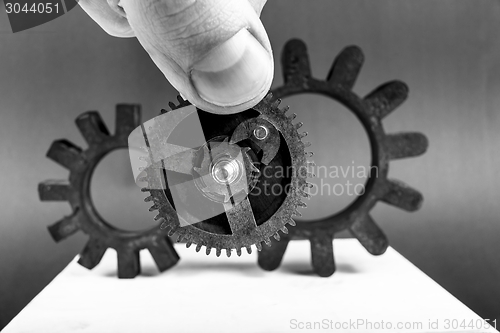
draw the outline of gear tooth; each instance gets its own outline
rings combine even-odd
[[[133,278],[137,276],[140,272],[140,265],[139,250],[127,248],[125,249],[117,250],[118,264],[118,278]]]
[[[281,100],[283,99],[279,98],[275,100],[271,105],[272,108],[274,109],[278,108],[280,104],[283,101]]]
[[[210,246],[206,246],[206,255],[209,255],[211,252],[211,247]]]
[[[177,109],[177,105],[176,107],[175,103],[171,102],[169,102],[169,108],[170,106],[171,110],[173,110]]]
[[[313,161],[306,161],[306,163],[309,164],[307,165],[312,167],[316,166],[316,163]]]
[[[162,272],[174,266],[180,259],[171,241],[167,237],[163,237],[154,240],[148,245],[146,247],[150,253],[160,272]]]
[[[144,198],[144,202],[148,202],[153,200],[153,197],[151,196],[147,196],[149,197]]]
[[[169,112],[169,111],[165,109],[161,109],[160,114],[164,114]]]
[[[283,114],[287,113],[289,111],[290,107],[291,106],[286,105],[288,106],[283,107],[281,111],[282,111]]]
[[[128,137],[131,132],[138,127],[141,123],[141,109],[140,105],[128,104],[120,104],[116,106],[115,135],[116,138],[122,136]]]
[[[168,226],[168,225],[167,221],[163,221],[160,226],[160,229],[163,230],[167,228]]]
[[[71,184],[66,180],[48,180],[43,182],[38,185],[38,189],[39,195],[41,201],[68,201],[71,194]]]
[[[264,241],[265,245],[269,247],[272,245],[271,240],[268,238],[267,237]]]
[[[303,126],[303,122],[299,122],[294,125],[297,130]]]
[[[172,228],[168,231],[167,235],[168,233],[168,236],[173,236],[175,234],[176,230],[176,228],[174,227],[170,227]]]
[[[278,241],[280,241],[280,236],[278,232],[276,232],[276,235],[275,233],[273,237]]]
[[[236,250],[238,257],[240,257],[242,253],[241,248],[237,248]]]
[[[58,242],[70,236],[80,230],[78,221],[78,217],[77,212],[73,212],[71,216],[66,216],[62,219],[48,227],[49,232],[52,237],[54,241]]]
[[[260,242],[259,242],[255,244],[256,247],[259,252],[262,250],[262,246]]]
[[[352,90],[365,58],[360,48],[356,46],[349,46],[342,50],[340,54],[336,58],[327,76],[327,81],[333,86],[341,85],[348,90]]]
[[[177,243],[181,242],[184,238],[185,237],[181,234],[180,233],[177,237],[176,241]]]
[[[156,204],[155,204],[149,208],[148,211],[151,212],[157,210],[158,208]]]
[[[294,210],[296,211],[293,211],[292,215],[300,217],[303,215],[297,210]]]
[[[196,250],[195,248],[196,252],[199,252],[201,249],[202,245],[201,244],[197,244],[196,246]]]
[[[311,146],[311,142],[307,141],[302,144],[304,144],[304,148],[310,147]]]
[[[191,247],[192,243],[191,241],[187,241],[186,244],[186,248],[187,248]]]
[[[263,101],[264,103],[269,104],[272,100],[273,96],[272,92],[270,92],[264,97]]]
[[[221,248],[216,248],[216,256],[219,257],[220,257],[221,253]]]
[[[306,208],[307,206],[307,204],[301,201],[299,201],[298,204],[299,207]]]
[[[315,154],[312,152],[305,152],[304,155],[305,153],[306,157],[311,157]]]
[[[280,229],[284,234],[288,234],[288,232],[289,232],[287,227],[285,226],[284,226]]]
[[[288,119],[291,121],[293,121],[297,116],[297,114],[296,113],[292,113],[289,117],[288,115]]]
[[[291,218],[288,219],[288,224],[290,224],[292,226],[296,226],[296,222]]]
[[[353,223],[349,229],[352,233],[366,249],[368,252],[374,255],[379,255],[384,253],[388,247],[388,240],[386,236],[371,217],[370,215],[367,215],[362,218],[358,219]]]
[[[180,102],[178,103],[182,105],[185,101],[182,97],[183,96],[177,95],[177,101]]]
[[[412,132],[408,132],[406,133],[388,134],[383,141],[386,154],[390,160],[392,160],[410,157],[414,157],[423,154],[427,150],[428,144],[428,140],[426,136],[420,133]]]
[[[299,191],[300,195],[305,198],[309,198],[312,196],[308,193],[303,191]]]
[[[402,104],[406,100],[409,91],[408,87],[404,82],[398,81],[391,81],[380,86],[363,99],[366,104],[371,115],[376,115],[380,119],[384,118]]]
[[[158,214],[153,218],[155,221],[158,221],[163,218],[160,216],[162,215]]]
[[[293,82],[304,82],[304,79],[311,77],[311,72],[307,50],[307,47],[303,41],[298,39],[292,39],[286,43],[283,50],[281,59],[285,84],[293,84]]]
[[[77,126],[85,140],[89,146],[93,146],[99,144],[109,136],[109,132],[105,124],[100,115],[97,111],[90,111],[84,113],[77,117],[76,122]]]
[[[69,170],[73,170],[84,164],[85,160],[82,154],[82,149],[74,144],[66,140],[55,140],[52,144],[47,153],[46,156],[55,162]]]
[[[228,249],[230,248],[226,249],[226,253],[227,257],[231,257],[232,251],[232,249]]]
[[[333,250],[333,241],[331,236],[324,233],[318,234],[313,234],[310,239],[311,243],[311,257],[312,265],[314,270],[319,276],[326,277],[331,276],[335,271],[335,266]]]
[[[387,180],[387,192],[382,196],[381,201],[407,211],[411,212],[419,209],[423,202],[423,197],[421,193],[402,182],[394,179],[390,179],[392,180]]]
[[[251,246],[246,246],[247,253],[250,254],[252,253],[252,249]]]
[[[89,240],[80,254],[78,262],[80,265],[88,269],[92,269],[98,265],[107,250],[107,246],[97,239],[91,238]]]

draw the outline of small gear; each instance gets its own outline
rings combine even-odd
[[[282,55],[282,63],[284,79],[284,85],[274,90],[274,95],[280,98],[305,93],[317,93],[331,98],[346,106],[360,120],[368,135],[372,151],[372,174],[375,169],[378,174],[371,176],[365,186],[365,192],[344,210],[334,215],[314,221],[297,221],[297,226],[291,230],[289,234],[271,247],[260,251],[258,261],[260,267],[266,270],[274,270],[279,266],[290,240],[299,239],[307,239],[311,242],[312,264],[315,273],[326,278],[335,272],[335,265],[333,253],[333,239],[335,234],[343,230],[349,230],[372,255],[382,255],[388,247],[387,238],[368,213],[379,200],[408,211],[414,211],[420,208],[423,198],[419,192],[399,181],[387,179],[390,160],[418,156],[426,151],[428,144],[427,138],[422,133],[408,133],[386,134],[382,125],[382,119],[404,102],[408,93],[408,87],[403,82],[397,81],[389,82],[381,86],[364,98],[358,97],[352,90],[364,59],[362,51],[356,46],[347,47],[337,56],[325,82],[312,78],[306,46],[301,40],[293,39],[285,45]]]
[[[108,247],[116,250],[118,258],[118,278],[132,278],[140,274],[139,250],[148,248],[160,271],[166,270],[176,264],[179,258],[165,232],[158,227],[145,231],[128,231],[117,229],[107,222],[98,214],[90,196],[90,186],[93,172],[100,161],[109,153],[115,150],[128,148],[128,137],[132,130],[140,124],[140,107],[136,105],[116,105],[116,118],[115,135],[110,135],[99,113],[94,111],[84,113],[76,119],[76,124],[89,146],[85,151],[65,139],[54,141],[46,156],[70,171],[69,180],[51,180],[40,183],[38,189],[41,201],[69,201],[73,211],[71,215],[66,217],[47,228],[56,243],[80,230],[89,235],[89,240],[80,255],[78,263],[89,269],[94,268],[100,261]]]
[[[260,251],[263,242],[270,247],[270,237],[280,240],[279,230],[284,234],[289,233],[286,224],[295,225],[292,215],[299,215],[296,207],[306,207],[300,198],[309,196],[304,189],[311,185],[306,182],[308,174],[305,147],[311,144],[300,141],[306,134],[297,131],[303,123],[292,124],[295,115],[286,116],[288,108],[278,109],[279,101],[273,101],[271,93],[253,108],[234,115],[217,115],[196,109],[206,139],[205,144],[191,152],[183,153],[184,160],[180,160],[178,155],[170,161],[165,151],[169,138],[164,137],[163,146],[156,144],[156,139],[151,140],[146,136],[154,137],[162,128],[151,126],[144,135],[144,140],[151,156],[146,166],[141,170],[145,176],[140,179],[148,184],[143,190],[151,194],[146,200],[154,203],[150,210],[159,210],[155,219],[162,221],[162,228],[169,230],[169,236],[177,235],[177,241],[185,241],[188,248],[194,243],[198,252],[205,245],[207,255],[215,248],[218,257],[224,249],[229,257],[234,249],[239,256],[243,247],[250,253],[252,244]],[[268,126],[256,130],[257,140],[275,142],[272,147],[265,144],[257,145],[254,139],[241,132],[257,124]],[[174,115],[190,104],[178,96],[179,105],[170,104],[173,111],[161,111]],[[184,176],[190,177],[190,181],[173,182],[180,165],[184,166]],[[268,184],[288,189],[279,193],[262,193]],[[215,205],[221,209],[209,217],[197,217],[195,210],[207,213]],[[154,159],[150,140],[156,146],[155,150],[163,151],[161,160]],[[277,176],[271,173],[280,167],[289,169],[290,174]],[[192,164],[192,175],[187,175],[186,160]],[[262,175],[266,171],[273,176],[266,178]]]

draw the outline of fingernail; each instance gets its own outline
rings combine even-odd
[[[247,29],[243,29],[227,41],[210,51],[208,55],[193,66],[191,73],[191,79],[194,86],[201,98],[210,103],[221,106],[231,106],[244,103],[254,98],[269,88],[272,75],[272,57]]]

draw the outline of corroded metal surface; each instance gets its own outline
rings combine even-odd
[[[69,180],[46,181],[39,184],[38,190],[41,201],[66,201],[70,203],[73,212],[48,228],[54,240],[58,242],[81,230],[89,236],[89,240],[81,253],[78,263],[91,270],[97,265],[108,248],[112,248],[116,250],[118,258],[118,278],[132,278],[140,273],[139,251],[144,248],[149,250],[160,271],[166,270],[176,264],[179,258],[165,232],[158,227],[145,231],[126,231],[115,228],[101,217],[95,208],[90,195],[90,186],[93,172],[100,161],[109,153],[115,150],[128,148],[128,137],[132,130],[140,125],[140,107],[136,105],[118,105],[116,109],[116,129],[113,135],[109,133],[98,112],[87,112],[79,116],[76,120],[76,124],[88,144],[87,150],[83,150],[66,140],[60,140],[54,141],[46,156],[70,171]]]
[[[419,192],[399,181],[388,179],[389,161],[402,158],[418,156],[426,151],[428,144],[427,138],[422,133],[408,133],[386,134],[381,121],[406,100],[409,88],[403,82],[394,81],[384,84],[362,99],[352,91],[355,82],[364,60],[363,52],[356,46],[347,47],[336,58],[326,80],[319,80],[312,78],[306,46],[301,40],[291,40],[285,46],[282,57],[284,85],[274,90],[274,95],[279,98],[305,93],[322,94],[335,100],[348,108],[359,120],[368,134],[372,152],[372,171],[377,170],[379,174],[371,176],[366,184],[364,194],[360,196],[348,207],[335,215],[313,221],[297,221],[297,226],[278,242],[273,242],[273,246],[262,250],[259,254],[258,264],[265,270],[275,270],[280,264],[289,241],[295,239],[307,239],[311,242],[312,262],[313,269],[318,275],[326,277],[335,273],[335,266],[332,243],[335,234],[343,230],[349,230],[371,254],[378,255],[383,254],[388,246],[387,238],[368,213],[379,200],[408,211],[414,211],[420,208],[423,198]]]

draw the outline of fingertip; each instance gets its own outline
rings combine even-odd
[[[252,35],[247,29],[243,29],[228,40],[212,50],[202,59],[194,65],[190,73],[191,82],[198,95],[204,100],[209,103],[222,108],[234,108],[240,105],[245,104],[268,91],[272,82],[273,64],[272,56],[267,51]]]

